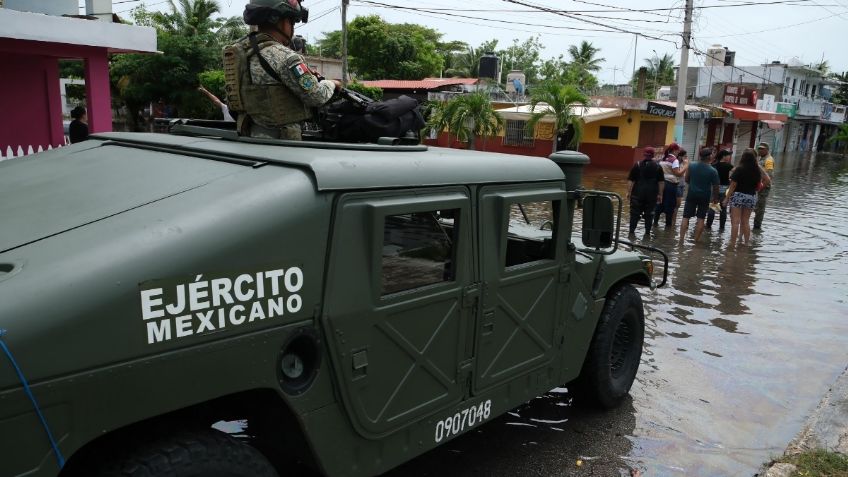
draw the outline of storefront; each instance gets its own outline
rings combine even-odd
[[[725,108],[731,110],[733,118],[739,121],[737,128],[734,149],[734,153],[738,153],[747,148],[753,148],[758,142],[767,142],[772,145],[773,150],[779,150],[783,138],[782,132],[788,119],[786,115],[758,109],[725,104]]]
[[[703,140],[706,129],[706,121],[710,119],[711,113],[710,109],[703,107],[692,105],[685,105],[684,110],[684,119],[683,136],[680,146],[688,152],[690,158],[696,157],[700,145],[705,142]],[[674,119],[676,116],[676,111],[677,103],[668,101],[649,101],[647,107],[647,113],[651,115]]]

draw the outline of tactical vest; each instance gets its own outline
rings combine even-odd
[[[240,134],[248,136],[250,124],[255,123],[268,128],[277,128],[311,119],[312,111],[304,105],[303,101],[282,83],[264,84],[253,84],[250,72],[250,60],[255,54],[248,36],[223,49],[223,61],[227,96],[229,109],[238,113],[237,127]],[[259,51],[277,43],[267,35],[257,34]]]

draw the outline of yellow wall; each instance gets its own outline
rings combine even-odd
[[[663,121],[667,122],[666,144],[673,142],[674,134],[674,120],[641,113],[640,111],[625,111],[624,115],[599,121],[589,123],[584,126],[584,133],[581,142],[589,143],[636,147],[638,144],[640,121]],[[619,137],[617,140],[599,139],[600,126],[610,126],[619,128]],[[627,121],[628,117],[633,118],[629,124]]]

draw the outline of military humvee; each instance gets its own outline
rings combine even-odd
[[[376,475],[480,426],[534,396],[566,383],[589,403],[613,407],[629,392],[640,360],[644,329],[643,303],[634,285],[655,286],[650,256],[620,249],[611,197],[578,188],[587,156],[565,152],[542,158],[393,144],[356,145],[241,139],[186,125],[181,135],[108,133],[62,149],[0,163],[0,352],[0,476],[275,476],[306,468],[331,476]],[[575,203],[583,201],[582,240],[572,240]]]

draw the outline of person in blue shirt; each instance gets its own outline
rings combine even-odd
[[[688,228],[690,218],[697,217],[697,221],[695,229],[695,243],[699,240],[705,226],[705,218],[711,202],[717,204],[719,193],[719,178],[718,173],[710,164],[713,154],[712,148],[706,147],[700,150],[699,161],[690,165],[685,174],[684,179],[689,186],[684,206],[683,218],[681,223],[680,242],[684,241]]]

